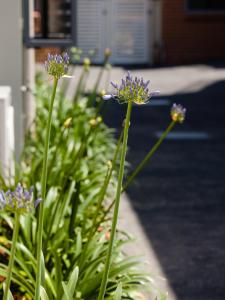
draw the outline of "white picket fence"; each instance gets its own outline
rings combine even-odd
[[[11,104],[11,88],[7,86],[0,86],[0,173],[6,180],[9,176],[13,175],[14,155],[14,118],[13,116],[14,114],[13,108]]]

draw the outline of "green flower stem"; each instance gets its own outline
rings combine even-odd
[[[13,231],[12,244],[11,249],[9,262],[8,269],[7,277],[6,282],[6,288],[5,288],[3,300],[8,300],[9,291],[10,287],[11,280],[13,268],[15,255],[16,249],[16,245],[18,237],[19,229],[19,224],[20,226],[19,219],[19,213],[15,213],[15,223]]]
[[[89,104],[92,105],[96,97],[99,86],[104,72],[109,57],[108,57],[104,59],[103,65],[100,70],[97,77],[93,90],[90,96]]]
[[[82,72],[80,76],[76,91],[76,93],[74,95],[73,99],[73,103],[76,103],[80,94],[81,94],[82,90],[82,86],[84,79],[85,75],[87,71],[83,68]]]
[[[87,242],[85,245],[83,250],[82,253],[80,261],[80,269],[82,269],[84,262],[86,252],[89,244],[93,236],[99,225],[99,223],[97,219],[99,214],[99,211],[101,207],[103,201],[105,197],[106,192],[111,178],[113,170],[114,170],[117,159],[121,144],[123,135],[123,131],[122,131],[119,138],[117,145],[112,162],[112,164],[111,168],[108,168],[107,174],[106,174],[104,182],[99,194],[99,197],[95,214],[93,220],[93,224],[89,232]]]
[[[160,145],[165,138],[167,134],[171,131],[174,126],[176,122],[172,121],[171,123],[160,138],[154,146],[143,160],[134,171],[130,176],[124,186],[122,190],[123,193],[125,190],[130,184],[134,179],[136,176],[142,169],[149,160],[153,155]],[[105,218],[111,210],[114,205],[115,201],[114,199],[111,204],[109,206],[104,213],[103,217],[100,221],[101,224],[105,219]],[[163,134],[166,133],[165,135]],[[154,147],[154,152],[153,150]]]
[[[126,182],[123,187],[122,192],[124,192],[130,184],[139,173],[142,169],[147,163],[151,158],[159,147],[168,134],[173,128],[176,122],[174,121],[172,121],[167,128],[163,133],[160,138],[145,157],[136,168],[133,172],[128,178]]]
[[[103,65],[100,70],[95,84],[94,87],[94,93],[96,93],[100,83],[101,79],[103,75],[103,73],[105,69],[107,62],[108,64],[109,57],[105,57],[104,60]]]
[[[74,229],[75,227],[75,223],[78,210],[79,204],[79,199],[81,183],[79,180],[76,184],[76,189],[74,197],[71,199],[72,209],[70,220],[69,227],[69,235],[71,239],[74,237],[75,233]]]
[[[44,202],[46,194],[47,172],[48,155],[50,136],[52,117],[53,106],[55,98],[58,81],[58,79],[54,78],[53,88],[51,98],[47,124],[46,135],[44,151],[43,161],[43,165],[41,181],[41,192],[42,200],[39,206],[38,224],[37,243],[37,272],[35,290],[35,300],[39,300],[40,298],[41,275],[41,268],[42,262],[41,264],[42,242],[43,227],[44,211]]]
[[[110,267],[113,247],[117,224],[119,209],[121,193],[123,179],[126,154],[127,149],[128,133],[129,129],[131,112],[132,106],[132,101],[129,101],[128,104],[125,123],[122,148],[121,154],[119,171],[117,188],[115,200],[115,204],[112,222],[112,226],[111,228],[109,244],[106,259],[105,267],[101,284],[100,291],[98,296],[98,300],[103,300],[104,298],[106,288],[107,284]]]

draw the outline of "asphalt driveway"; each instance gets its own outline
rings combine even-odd
[[[202,66],[202,72],[197,72],[192,65],[192,77],[190,73],[190,67],[168,68],[161,70],[143,70],[145,78],[150,76],[154,86],[156,81],[161,82],[164,93],[149,106],[134,107],[129,138],[129,145],[130,149],[128,157],[132,169],[144,156],[170,121],[169,113],[172,102],[180,103],[187,108],[187,117],[184,125],[177,125],[152,160],[138,177],[135,183],[128,190],[128,196],[135,211],[153,248],[165,275],[176,296],[170,296],[169,299],[186,300],[225,300],[225,294],[225,134],[225,75],[223,66]],[[109,125],[119,128],[124,116],[124,107],[115,103],[106,104],[105,116]],[[174,86],[170,86],[167,82],[173,82]],[[132,72],[141,73],[140,69]],[[164,76],[159,77],[160,71]],[[156,75],[154,82],[154,71]],[[158,85],[157,89],[162,90]]]

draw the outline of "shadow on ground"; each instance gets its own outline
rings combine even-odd
[[[225,300],[225,295],[225,80],[214,84],[196,93],[160,97],[169,99],[170,103],[180,103],[187,108],[187,119],[183,125],[177,125],[174,132],[191,133],[188,139],[184,138],[170,140],[166,140],[152,160],[138,177],[135,183],[128,190],[128,195],[144,229],[155,251],[161,265],[176,295],[178,300]],[[170,106],[142,106],[133,108],[129,140],[130,151],[128,157],[132,169],[141,160],[156,140],[156,132],[161,131],[166,127],[170,120],[169,115]],[[122,122],[125,106],[107,103],[105,109],[106,122],[111,126],[119,128]],[[191,137],[193,132],[200,133],[199,137]]]

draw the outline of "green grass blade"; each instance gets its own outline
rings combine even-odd
[[[48,297],[47,293],[43,287],[42,285],[40,288],[40,294],[41,300],[49,300],[49,297]]]
[[[63,289],[65,293],[62,299],[63,300],[73,300],[73,297],[75,290],[78,278],[79,272],[78,266],[77,268],[76,266],[70,276],[68,283],[62,282]]]
[[[114,295],[113,300],[121,300],[122,296],[122,283],[121,282],[119,283]]]

